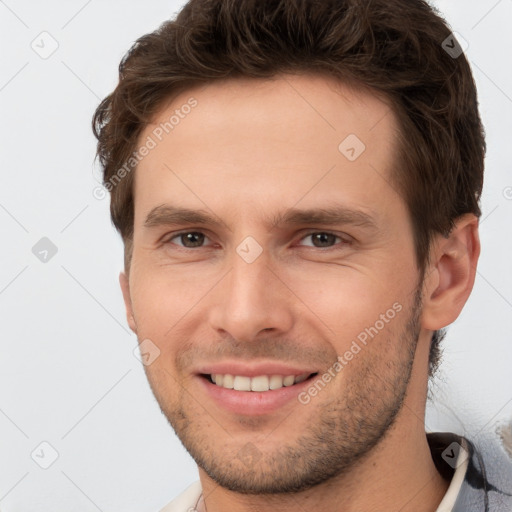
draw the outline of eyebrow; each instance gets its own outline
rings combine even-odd
[[[330,207],[305,209],[291,208],[267,219],[266,224],[271,229],[281,226],[292,225],[313,224],[333,226],[338,225],[349,225],[377,231],[378,227],[376,219],[370,214],[362,210],[348,208],[340,205],[335,205]],[[148,228],[170,225],[198,224],[212,226],[226,225],[218,217],[203,209],[196,210],[164,204],[154,208],[148,213],[143,225]]]

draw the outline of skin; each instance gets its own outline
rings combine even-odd
[[[199,103],[137,166],[134,185],[135,205],[133,252],[129,273],[119,275],[129,324],[140,340],[150,339],[160,350],[160,356],[144,369],[160,407],[198,464],[204,498],[198,508],[210,511],[316,510],[434,512],[448,486],[435,469],[426,440],[424,420],[428,376],[428,352],[432,332],[455,321],[472,289],[480,249],[476,216],[461,216],[449,237],[436,236],[431,249],[431,262],[422,281],[415,259],[412,228],[405,202],[390,178],[395,163],[397,120],[385,101],[368,91],[353,88],[319,75],[281,75],[272,80],[231,79],[191,89],[176,96],[141,133],[140,143],[192,96]],[[397,302],[403,307],[306,406],[293,399],[272,413],[249,416],[228,411],[210,399],[197,372],[199,366],[218,361],[277,362],[314,367],[321,376],[366,328],[372,325]],[[268,224],[269,220],[290,208],[317,209],[336,205],[362,211],[374,218],[374,228],[344,223]],[[149,212],[163,204],[209,212],[218,222],[213,225],[174,223],[144,225]],[[349,161],[337,147],[350,134],[356,134],[367,148],[355,161]],[[251,264],[244,260],[235,249],[250,235],[263,251]],[[198,246],[185,248],[186,241],[175,233],[200,232]],[[332,233],[318,247],[314,233]],[[253,459],[242,456],[250,449]]]

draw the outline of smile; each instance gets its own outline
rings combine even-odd
[[[288,387],[303,382],[314,374],[305,373],[300,375],[261,375],[253,377],[227,374],[213,374],[205,376],[215,385],[226,389],[233,389],[237,391],[254,392],[264,392],[279,389],[283,387]]]

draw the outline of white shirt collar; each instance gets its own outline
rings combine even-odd
[[[463,449],[459,451],[456,463],[456,468],[446,493],[435,512],[451,512],[456,502],[466,475],[469,462],[469,458],[467,452]]]

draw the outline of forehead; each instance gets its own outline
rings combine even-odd
[[[378,201],[396,200],[397,191],[392,186],[390,176],[396,163],[398,128],[396,118],[388,102],[370,91],[345,84],[328,77],[317,75],[280,75],[271,79],[234,78],[191,88],[176,96],[164,106],[142,132],[138,142],[139,148],[151,140],[151,149],[138,164],[135,176],[135,198],[140,210],[168,202],[178,202],[181,207],[220,207],[230,205],[232,213],[242,214],[243,206],[255,208],[265,203],[265,209],[294,206],[300,200],[306,208],[321,200],[343,202],[371,207]]]

